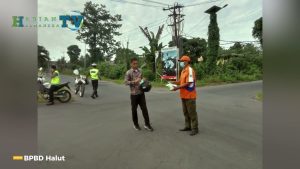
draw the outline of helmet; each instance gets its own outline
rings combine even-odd
[[[93,66],[97,66],[97,64],[95,63],[90,64]]]
[[[40,66],[39,71],[43,71],[43,67],[41,67]]]
[[[152,87],[151,83],[147,80],[144,79],[140,82],[140,86],[139,87],[141,91],[145,92],[149,92],[150,91]]]

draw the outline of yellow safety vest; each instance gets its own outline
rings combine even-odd
[[[60,84],[60,80],[59,73],[56,69],[54,72],[55,73],[58,75],[52,78],[51,79],[51,85],[56,85]]]
[[[93,69],[90,69],[90,75],[92,80],[98,80],[99,79],[98,74],[99,74],[99,70],[95,68],[91,68]]]

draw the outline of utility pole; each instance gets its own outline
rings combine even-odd
[[[174,3],[173,7],[163,8],[164,11],[168,10],[172,13],[168,15],[168,16],[172,18],[172,23],[169,25],[167,25],[172,27],[173,34],[172,37],[173,37],[173,41],[178,49],[179,49],[179,57],[181,56],[183,52],[182,49],[181,37],[180,33],[182,32],[182,28],[181,24],[184,19],[183,20],[184,15],[182,14],[181,13],[182,8],[184,8],[184,6],[182,5],[177,4],[179,3]],[[179,64],[180,63],[176,62],[176,80],[180,79],[179,78]]]
[[[163,8],[164,11],[168,10],[172,13],[168,15],[168,16],[172,18],[172,23],[169,25],[167,25],[172,27],[173,34],[172,37],[173,37],[173,41],[179,50],[179,54],[181,55],[182,54],[182,50],[180,50],[180,40],[181,36],[180,34],[182,30],[182,28],[181,24],[184,19],[182,18],[186,15],[181,14],[181,11],[184,6],[177,3],[175,3],[174,6],[166,8]]]
[[[86,68],[86,44],[85,42],[85,46],[84,57],[84,71]]]

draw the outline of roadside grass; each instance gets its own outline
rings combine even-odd
[[[263,100],[263,94],[264,93],[260,92],[258,94],[257,92],[255,99],[261,101]]]
[[[212,86],[216,85],[227,84],[243,82],[248,82],[252,81],[261,80],[254,76],[244,75],[240,76],[234,77],[225,77],[213,76],[202,79],[197,81],[196,83],[197,87],[208,86]],[[155,87],[166,87],[164,86],[168,83],[165,81],[158,80],[154,81],[151,81],[152,86]],[[124,79],[111,79],[104,77],[102,77],[102,80],[109,81],[120,85],[124,84]]]

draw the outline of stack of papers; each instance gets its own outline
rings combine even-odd
[[[177,88],[177,85],[170,83],[169,82],[166,86],[168,87],[170,91],[174,89],[176,86]]]

